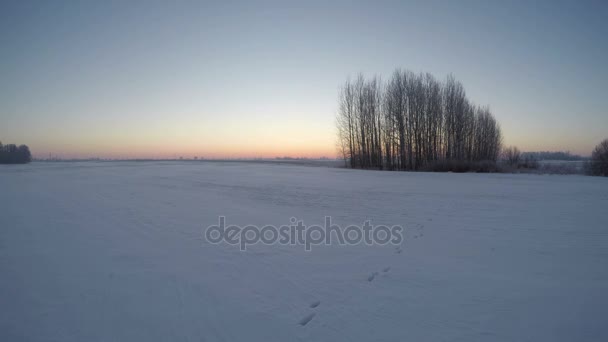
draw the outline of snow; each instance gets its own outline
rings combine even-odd
[[[198,162],[77,162],[0,166],[0,341],[607,341],[608,336],[608,179],[582,176],[420,173],[362,171],[292,164],[202,161]],[[339,225],[360,224],[368,218],[373,224],[402,225],[406,230],[402,246],[315,246],[309,253],[301,246],[255,244],[242,253],[236,245],[206,243],[203,229],[217,222],[221,214],[232,224],[287,224],[292,216],[311,224],[321,224],[327,214]]]

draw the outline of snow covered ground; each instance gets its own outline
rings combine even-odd
[[[35,163],[19,166],[0,166],[0,341],[608,341],[608,179],[580,176],[414,173],[361,171],[309,166],[229,162],[91,162],[87,163]],[[399,225],[405,226],[405,240],[399,249],[392,246],[317,246],[307,253],[302,246],[255,245],[242,252],[234,245],[206,243],[202,232],[222,215],[233,224],[287,224],[293,215],[308,224],[321,223],[327,214],[339,225],[364,223]]]

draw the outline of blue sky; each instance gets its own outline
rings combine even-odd
[[[489,105],[503,127],[505,145],[517,145],[523,150],[566,150],[588,155],[595,144],[608,136],[607,88],[608,74],[608,2],[512,1],[277,2],[93,1],[1,2],[0,9],[0,141],[28,144],[37,157],[51,153],[68,157],[161,157],[172,156],[247,157],[285,155],[298,156],[330,156],[335,153],[334,128],[338,89],[347,77],[361,73],[387,78],[396,67],[429,72],[442,79],[450,72],[464,83],[469,98],[479,105]]]

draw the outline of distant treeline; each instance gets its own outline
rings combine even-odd
[[[31,154],[29,149],[27,145],[22,145],[18,146],[14,144],[10,144],[4,145],[0,141],[0,164],[19,164],[28,163],[32,160]]]
[[[493,116],[489,108],[474,105],[466,96],[463,85],[452,76],[448,76],[445,82],[441,82],[429,73],[416,74],[410,71],[396,70],[387,82],[381,82],[377,76],[367,80],[360,74],[355,81],[347,80],[341,90],[339,98],[339,111],[337,116],[338,148],[347,165],[353,168],[367,168],[397,170],[470,171],[480,167],[487,171],[487,164],[494,165],[500,153],[502,139],[500,126]]]
[[[551,152],[547,151],[543,151],[539,152],[522,152],[522,159],[531,160],[543,161],[544,160],[554,160],[573,161],[577,161],[586,160],[582,156],[571,154],[570,152],[566,151]]]

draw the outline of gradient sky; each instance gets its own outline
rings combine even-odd
[[[547,1],[343,2],[335,1],[261,2],[109,1],[1,1],[0,8],[0,142],[28,144],[36,156],[43,157],[50,153],[65,157],[214,157],[335,156],[334,122],[339,87],[348,76],[377,74],[386,79],[396,67],[430,72],[442,80],[449,72],[464,83],[469,98],[479,105],[489,105],[502,126],[506,145],[517,145],[523,150],[566,150],[585,155],[608,134],[608,1]]]

